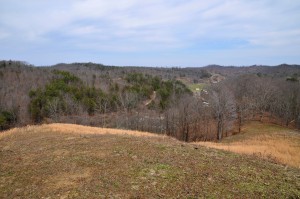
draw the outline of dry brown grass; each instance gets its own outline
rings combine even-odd
[[[47,124],[30,126],[30,125],[25,127],[19,128],[14,128],[4,132],[0,134],[0,139],[7,136],[16,136],[19,134],[30,134],[35,133],[41,131],[48,131],[60,133],[69,133],[83,135],[94,135],[92,134],[99,135],[107,134],[118,135],[126,135],[142,137],[165,137],[164,135],[160,135],[152,133],[129,130],[118,129],[102,128],[87,126],[72,124],[52,123],[54,124]]]
[[[252,154],[266,159],[270,159],[280,163],[295,167],[300,168],[300,133],[292,130],[283,128],[275,125],[267,124],[263,124],[255,122],[251,122],[244,126],[242,134],[236,137],[227,138],[223,141],[219,143],[211,142],[202,142],[196,143],[203,146],[230,151],[243,154]]]

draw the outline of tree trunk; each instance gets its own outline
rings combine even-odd
[[[184,141],[187,142],[189,141],[189,129],[188,125],[185,125],[184,130]]]
[[[217,131],[217,139],[220,141],[222,138],[222,130],[223,132],[222,125],[222,120],[220,119],[218,120]]]
[[[242,114],[239,108],[238,111],[238,132],[241,133],[242,119]]]

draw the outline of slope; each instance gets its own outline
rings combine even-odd
[[[270,124],[266,124],[258,122],[253,121],[246,124],[242,129],[242,133],[237,135],[226,138],[219,143],[211,142],[198,142],[198,144],[212,148],[222,149],[243,154],[253,154],[260,157],[278,162],[284,164],[295,167],[300,168],[300,157],[299,153],[300,149],[300,135],[299,131],[294,130],[285,128],[277,125]]]
[[[11,130],[0,135],[0,198],[148,198],[193,198],[197,197],[214,198],[258,198],[262,197],[277,198],[300,197],[300,170],[292,168],[286,169],[282,166],[270,163],[251,156],[244,156],[219,150],[210,149],[192,144],[186,144],[167,137],[150,134],[119,130],[96,128],[65,124],[50,124],[52,125],[30,126]]]

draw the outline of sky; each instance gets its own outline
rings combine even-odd
[[[240,66],[256,65],[300,64],[300,0],[294,0],[202,0],[65,0],[61,1],[49,0],[0,0],[0,60],[15,60],[24,61],[34,65],[45,66],[58,63],[91,62],[109,65],[130,66],[162,66],[197,67],[212,64]]]

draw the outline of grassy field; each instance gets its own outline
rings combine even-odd
[[[189,84],[187,85],[189,89],[193,92],[198,92],[202,90],[206,85],[205,83],[198,83],[196,84]]]
[[[105,129],[63,124],[50,124],[52,125],[32,126],[11,130],[0,135],[0,198],[148,198],[294,198],[300,197],[300,170],[296,168],[289,168],[263,160],[254,156],[247,156],[200,146],[193,144],[186,144],[167,137],[144,133],[121,130]]]
[[[247,154],[254,155],[277,162],[283,164],[295,167],[300,168],[300,132],[275,125],[271,124],[265,124],[258,122],[250,122],[244,126],[241,134],[226,138],[220,143],[208,142],[204,142],[196,143],[208,147],[226,150],[243,154]]]

